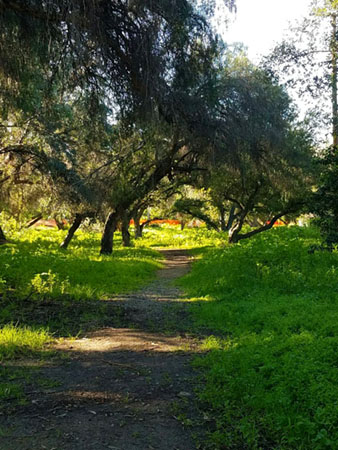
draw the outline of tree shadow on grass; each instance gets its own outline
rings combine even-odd
[[[29,327],[33,329],[43,329],[47,331],[54,337],[65,337],[78,336],[90,330],[106,326],[120,326],[124,316],[123,312],[119,306],[110,304],[103,301],[73,301],[57,300],[38,303],[32,300],[27,300],[24,302],[12,301],[8,300],[2,302],[1,320],[0,325],[13,324],[20,327]]]

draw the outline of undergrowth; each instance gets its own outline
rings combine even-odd
[[[155,248],[160,247],[182,248],[189,249],[222,245],[227,240],[226,233],[218,233],[212,230],[208,230],[206,227],[196,228],[186,228],[182,231],[179,226],[170,226],[162,225],[160,226],[153,226],[144,230],[142,238],[135,241],[135,245],[138,247],[151,247]]]
[[[209,334],[203,345],[208,352],[205,356],[196,358],[195,365],[203,370],[203,383],[199,393],[199,398],[215,425],[210,432],[207,449],[337,449],[338,443],[338,251],[309,253],[308,249],[318,242],[317,230],[293,227],[276,229],[236,245],[203,252],[203,259],[195,264],[192,271],[180,282],[195,301],[191,306],[196,328]]]
[[[104,326],[120,326],[123,319],[122,311],[112,302],[105,302],[114,295],[136,289],[147,283],[155,276],[155,272],[160,266],[158,252],[144,248],[122,248],[119,236],[116,240],[113,256],[99,256],[99,234],[79,231],[66,252],[58,247],[65,233],[57,230],[43,229],[31,229],[12,233],[10,243],[0,246],[0,409],[7,400],[24,401],[24,390],[30,370],[25,371],[25,378],[16,369],[11,371],[1,364],[20,357],[48,357],[49,353],[45,346],[58,336],[76,336],[88,330]]]
[[[150,249],[140,248],[123,248],[120,244],[120,240],[116,240],[116,248],[111,256],[99,256],[99,234],[93,233],[78,232],[67,252],[59,248],[64,232],[53,230],[27,230],[14,236],[9,244],[0,247],[0,293],[14,296],[21,299],[30,298],[40,301],[44,299],[49,299],[65,297],[77,300],[92,299],[106,299],[115,294],[132,290],[141,286],[146,283],[154,276],[154,271],[160,266],[157,261],[158,253]]]
[[[40,329],[35,330],[28,327],[19,327],[12,325],[4,325],[0,331],[0,360],[2,361],[29,354],[33,354],[44,349],[46,345],[51,341],[51,336],[46,330]]]
[[[9,245],[0,247],[0,324],[2,328],[0,336],[0,386],[0,401],[24,402],[24,385],[33,381],[30,372],[17,367],[14,371],[5,365],[22,356],[42,356],[55,336],[74,336],[84,330],[110,324],[119,326],[124,324],[123,312],[106,300],[115,294],[137,288],[150,281],[159,265],[157,252],[149,247],[166,247],[187,248],[199,257],[191,272],[180,281],[189,297],[194,330],[206,336],[202,346],[207,352],[195,359],[195,364],[202,372],[202,382],[198,395],[206,422],[209,426],[208,442],[203,444],[204,449],[313,449],[317,450],[338,448],[338,252],[309,252],[319,241],[317,230],[310,228],[278,228],[231,246],[227,245],[225,236],[205,229],[184,230],[163,227],[151,228],[129,249],[122,248],[118,236],[113,256],[98,256],[99,235],[79,232],[66,253],[57,247],[64,234],[54,230],[33,230],[16,235]]]

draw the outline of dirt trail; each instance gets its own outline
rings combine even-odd
[[[4,450],[105,450],[153,449],[166,450],[191,450],[196,449],[189,431],[174,417],[179,415],[181,404],[191,405],[193,396],[191,382],[193,375],[190,362],[195,343],[182,332],[187,317],[184,303],[179,302],[180,291],[171,282],[189,270],[189,258],[184,250],[163,251],[166,258],[165,267],[159,271],[157,279],[144,289],[136,293],[114,298],[112,302],[121,306],[130,325],[128,328],[105,328],[89,334],[86,338],[61,343],[56,347],[70,356],[63,361],[51,361],[42,369],[43,375],[57,381],[60,386],[29,393],[29,405],[20,407],[15,414],[0,418],[0,447]],[[178,332],[169,334],[162,331],[175,328]]]

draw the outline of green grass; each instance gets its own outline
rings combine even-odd
[[[167,247],[192,249],[197,248],[222,245],[227,239],[224,233],[218,233],[204,227],[191,229],[185,228],[182,232],[179,226],[174,226],[163,225],[159,226],[153,226],[144,229],[143,236],[142,238],[135,241],[135,247],[154,247],[152,248],[160,247],[164,248]]]
[[[12,325],[5,325],[0,331],[0,361],[11,359],[28,354],[30,355],[42,350],[51,340],[50,334],[45,330],[41,329],[35,330],[28,327],[19,327]]]
[[[41,329],[34,329],[27,327],[20,327],[12,325],[5,325],[0,330],[0,412],[10,400],[12,406],[18,404],[25,404],[24,386],[28,383],[34,384],[32,380],[33,370],[29,368],[14,368],[3,365],[6,361],[27,356],[31,357],[35,355],[41,357],[42,354],[51,354],[46,351],[46,346],[51,342],[52,338],[50,334],[45,330]],[[38,384],[41,384],[41,379],[37,379]]]
[[[203,382],[199,392],[200,400],[215,424],[209,435],[207,448],[226,449],[338,449],[338,253],[319,252],[309,255],[308,248],[319,241],[316,230],[293,227],[276,229],[234,246],[211,250],[203,252],[203,259],[195,264],[192,271],[180,282],[195,300],[191,305],[196,329],[210,335],[203,343],[204,350],[209,350],[205,356],[197,358],[194,364],[203,370]]]
[[[78,232],[67,252],[58,247],[66,232],[47,229],[18,232],[12,236],[11,243],[0,247],[0,326],[16,323],[16,327],[11,329],[19,333],[23,332],[20,346],[24,347],[30,330],[38,337],[40,332],[61,336],[76,335],[85,329],[111,324],[119,324],[121,317],[120,309],[104,301],[116,294],[134,290],[149,282],[155,276],[155,272],[160,266],[158,252],[144,248],[122,248],[120,236],[116,239],[113,256],[99,256],[99,233]],[[3,333],[9,330],[4,328]]]
[[[76,336],[87,330],[105,326],[119,326],[123,320],[120,308],[109,302],[104,301],[116,294],[134,290],[148,283],[154,278],[156,269],[160,267],[158,252],[144,248],[122,249],[120,235],[115,242],[116,246],[112,256],[99,256],[100,235],[95,233],[78,232],[67,252],[58,247],[66,233],[55,230],[36,229],[12,233],[10,244],[0,246],[0,364],[21,357],[47,357],[51,352],[46,351],[46,345],[58,336]],[[0,408],[5,406],[7,401],[24,402],[24,388],[30,380],[31,369],[25,370],[25,377],[21,376],[21,371],[17,369],[10,370],[0,365]]]
[[[62,240],[64,233],[56,230],[29,230],[13,237],[11,244],[0,247],[0,271],[1,277],[0,292],[14,295],[21,298],[31,297],[38,300],[65,297],[81,300],[88,299],[103,299],[108,298],[112,295],[136,289],[146,283],[154,276],[154,272],[159,266],[157,259],[159,254],[151,249],[131,248],[122,248],[118,239],[112,256],[99,256],[99,234],[79,232],[67,252],[59,248],[59,244]]]
[[[66,253],[57,247],[65,233],[53,230],[33,230],[13,236],[11,244],[0,247],[0,324],[3,328],[0,334],[0,361],[7,362],[21,357],[43,355],[47,345],[54,336],[73,336],[84,330],[110,324],[123,324],[122,312],[106,300],[115,294],[135,289],[150,281],[159,265],[157,247],[189,248],[198,258],[191,272],[180,281],[189,296],[194,331],[206,336],[201,347],[207,352],[195,358],[195,364],[201,371],[202,377],[198,395],[209,431],[207,443],[203,443],[204,449],[316,449],[338,449],[338,253],[318,252],[311,254],[307,250],[320,241],[316,229],[295,227],[274,229],[233,246],[228,246],[224,235],[203,229],[183,230],[177,228],[148,228],[142,239],[135,241],[132,249],[121,248],[119,234],[113,256],[98,256],[99,235],[80,232]],[[24,402],[24,385],[33,382],[29,372],[0,366],[0,402]]]

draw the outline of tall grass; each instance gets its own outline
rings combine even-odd
[[[197,329],[212,334],[204,341],[204,348],[210,350],[206,355],[197,359],[195,364],[204,370],[204,384],[199,393],[200,399],[209,410],[208,417],[216,422],[209,436],[209,448],[226,449],[334,449],[338,447],[338,253],[319,252],[311,255],[307,250],[319,239],[316,230],[295,228],[276,229],[234,246],[204,252],[204,258],[195,264],[191,273],[182,280],[182,284],[196,302],[191,306]]]

